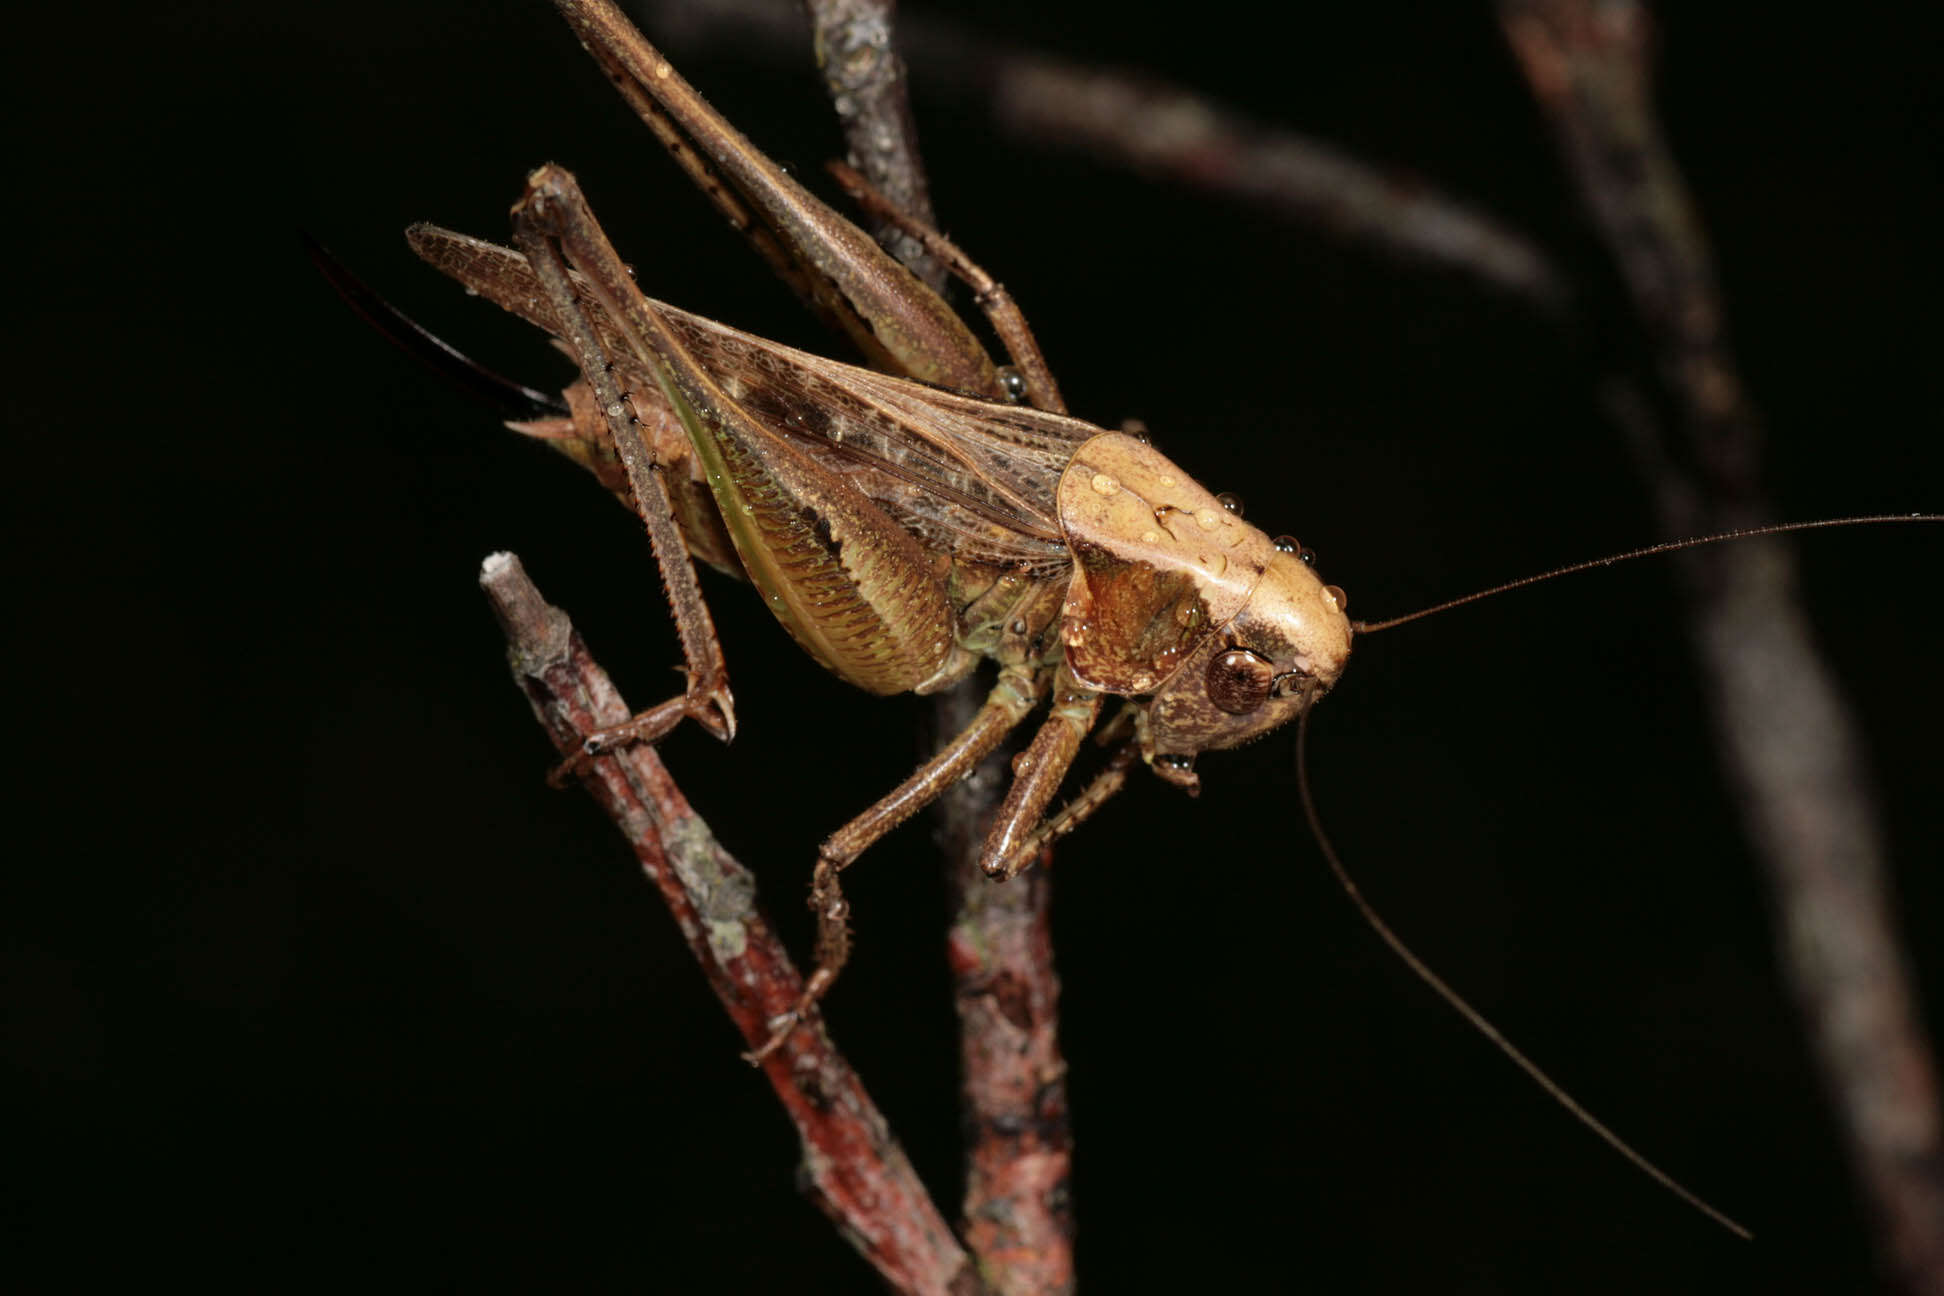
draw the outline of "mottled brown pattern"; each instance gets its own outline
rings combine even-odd
[[[1077,678],[1092,688],[1121,695],[1150,692],[1175,669],[1180,659],[1208,629],[1209,621],[1198,584],[1187,571],[1161,571],[1146,563],[1122,561],[1103,549],[1084,550],[1069,589],[1063,615],[1067,662]]]
[[[1075,449],[1101,430],[1077,419],[961,395],[794,350],[650,299],[655,311],[702,367],[719,377],[725,392],[772,432],[822,451],[863,492],[927,542],[977,561],[1011,564],[1044,576],[1063,575],[1069,561],[1058,524],[1054,490]],[[487,299],[557,336],[560,327],[520,252],[424,223],[408,230],[408,240],[419,256]],[[604,314],[589,284],[576,275],[573,281],[606,352],[641,406],[656,401],[654,378],[622,328]]]

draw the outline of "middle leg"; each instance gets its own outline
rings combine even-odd
[[[816,965],[795,1008],[772,1026],[771,1037],[748,1057],[757,1063],[778,1048],[832,985],[850,954],[849,909],[838,875],[879,839],[940,796],[951,785],[971,773],[1029,713],[1045,690],[1046,677],[1020,668],[1006,668],[971,723],[894,790],[832,834],[820,847],[809,902],[817,918]]]

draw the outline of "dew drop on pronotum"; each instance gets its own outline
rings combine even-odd
[[[1235,517],[1240,518],[1244,517],[1244,505],[1240,496],[1232,492],[1221,492],[1216,498],[1219,504]]]

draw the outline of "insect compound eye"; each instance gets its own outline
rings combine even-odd
[[[1244,505],[1240,496],[1232,492],[1221,492],[1216,498],[1218,503],[1231,514],[1239,519],[1244,516]]]
[[[1027,393],[1027,384],[1025,378],[1012,366],[1003,366],[998,369],[998,376],[1002,387],[1008,399],[1016,403],[1024,400]]]
[[[1276,671],[1269,660],[1249,650],[1237,648],[1223,653],[1211,662],[1206,677],[1206,687],[1210,699],[1219,709],[1230,714],[1245,715],[1259,708],[1268,699]]]
[[[1298,554],[1302,553],[1302,547],[1295,537],[1286,534],[1275,537],[1273,544],[1278,551],[1291,554]]]

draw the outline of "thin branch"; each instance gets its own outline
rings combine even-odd
[[[1414,177],[1399,175],[1350,157],[1320,140],[1252,123],[1199,95],[1149,79],[1008,51],[946,21],[914,19],[900,24],[900,44],[930,93],[985,99],[1000,125],[1025,144],[1082,149],[1097,160],[1261,208],[1403,261],[1463,274],[1551,313],[1568,305],[1566,284],[1542,251],[1526,236]],[[796,39],[789,6],[770,0],[690,0],[647,16],[664,44],[692,48],[713,42],[732,43],[740,55],[794,56]],[[861,166],[881,190],[885,182]]]
[[[1074,1288],[1069,1180],[1072,1152],[1057,1015],[1059,987],[1049,932],[1050,873],[1043,867],[1000,886],[977,868],[980,848],[1003,786],[1004,757],[997,755],[943,796],[937,806],[955,913],[949,948],[959,1022],[968,1166],[962,1225],[964,1235],[993,1288],[1010,1296],[1056,1296]],[[809,0],[815,48],[850,146],[850,160],[880,193],[917,221],[935,226],[908,101],[902,64],[890,46],[890,0]],[[932,729],[935,742],[960,731],[981,704],[981,686],[970,680],[936,699]],[[876,232],[881,242],[933,288],[943,289],[944,271],[909,235],[887,225]]]
[[[1416,265],[1457,270],[1552,313],[1564,308],[1566,289],[1543,253],[1524,236],[1499,225],[1482,212],[1421,182],[1354,159],[1320,140],[1258,125],[1201,96],[1162,82],[1033,57],[995,58],[989,85],[998,119],[1016,137],[1077,148],[1098,160],[1260,208]]]
[[[977,868],[978,855],[1004,789],[1008,768],[1003,757],[994,757],[940,801],[938,839],[948,858],[955,913],[948,946],[960,1032],[968,1165],[961,1229],[996,1290],[1011,1296],[1055,1296],[1075,1290],[1070,1179],[1073,1146],[1065,1084],[1066,1066],[1058,1040],[1058,983],[1050,932],[1050,860],[1000,885]],[[979,703],[978,695],[955,691],[939,701],[934,726],[944,734],[963,726]]]
[[[1792,548],[1767,541],[1696,551],[1684,565],[1690,614],[1721,746],[1744,820],[1769,873],[1781,928],[1784,963],[1872,1211],[1882,1258],[1903,1291],[1944,1294],[1944,1161],[1935,1073],[1892,922],[1882,845],[1861,739],[1800,607]],[[1627,401],[1619,411],[1653,490],[1663,532],[1674,535],[1747,526],[1769,516],[1760,486],[1761,432],[1729,347],[1713,261],[1694,206],[1653,113],[1649,60],[1650,22],[1637,0],[1498,0],[1501,24],[1621,272],[1675,412],[1671,431],[1657,430],[1642,401]]]
[[[898,208],[928,225],[935,223],[906,89],[906,67],[891,43],[892,0],[807,0],[816,58],[846,138],[849,163]],[[943,267],[911,237],[881,219],[873,222],[872,237],[935,290],[943,292],[946,276]]]
[[[986,1290],[848,1062],[833,1048],[820,1023],[798,1029],[761,1067],[802,1140],[805,1185],[813,1199],[895,1291],[966,1296]],[[752,1049],[769,1037],[771,1021],[791,1010],[802,992],[802,980],[756,903],[754,879],[718,842],[683,797],[652,749],[639,745],[595,759],[581,781],[628,841],[649,881],[659,891],[732,1022]],[[561,753],[577,751],[588,733],[626,720],[632,712],[560,610],[546,603],[513,554],[494,554],[483,563],[479,580],[507,637],[513,676]]]

